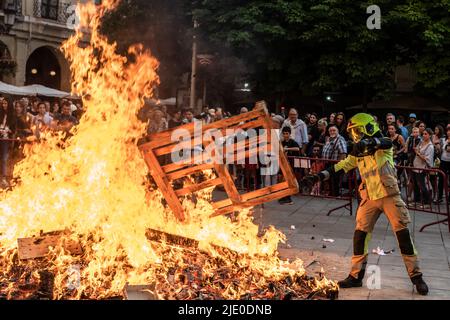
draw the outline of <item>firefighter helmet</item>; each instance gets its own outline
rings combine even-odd
[[[366,137],[372,137],[380,131],[379,126],[372,115],[364,113],[358,113],[350,119],[347,127],[347,131],[351,139],[356,143],[360,141]]]

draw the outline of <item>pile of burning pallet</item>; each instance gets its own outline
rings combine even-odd
[[[84,247],[77,240],[78,235],[73,235],[68,231],[45,233],[30,238],[18,239],[18,248],[8,252],[2,252],[0,246],[0,299],[71,299],[75,298],[88,299],[96,298],[139,299],[330,299],[337,298],[338,288],[335,283],[324,278],[312,278],[307,276],[302,268],[294,267],[270,276],[264,268],[258,268],[258,264],[265,265],[267,257],[261,256],[248,256],[222,247],[210,246],[208,250],[202,248],[197,240],[163,232],[158,230],[148,229],[146,236],[161,258],[158,264],[147,266],[155,271],[151,282],[136,286],[126,285],[123,289],[104,296],[97,294],[96,288],[80,293],[76,285],[60,289],[56,297],[53,289],[56,278],[60,277],[53,266],[55,255],[59,252],[75,256],[80,272],[87,264],[85,252],[93,249]],[[227,214],[293,194],[298,191],[298,185],[282,149],[279,147],[279,162],[283,180],[278,184],[243,194],[238,192],[227,166],[210,161],[201,164],[191,163],[162,163],[161,158],[170,153],[176,143],[171,140],[171,131],[150,135],[150,141],[140,146],[141,151],[153,178],[169,207],[181,223],[188,218],[182,207],[180,198],[207,188],[222,185],[229,198],[213,203],[215,210],[210,216]],[[265,106],[262,102],[251,112],[208,125],[204,130],[215,130],[261,128],[271,131],[271,121]],[[176,188],[175,180],[196,174],[210,168],[215,171],[216,178],[199,183]],[[251,150],[249,142],[245,142],[243,157],[249,157],[252,153],[259,152],[258,148]],[[191,133],[195,130],[193,123],[180,127]],[[265,144],[279,144],[278,139],[268,139]],[[113,277],[116,270],[111,270],[109,277]],[[191,146],[195,146],[195,141],[188,141]],[[271,257],[273,261],[281,261],[277,258]],[[105,281],[104,286],[110,285]]]
[[[258,299],[280,300],[297,299],[336,299],[338,295],[338,287],[331,281],[320,284],[323,279],[310,277],[301,271],[288,273],[284,276],[269,278],[258,269],[253,267],[254,263],[264,263],[264,257],[249,257],[225,248],[212,247],[212,251],[200,249],[198,241],[148,228],[147,237],[153,246],[158,246],[162,257],[160,264],[151,266],[156,271],[153,283],[141,285],[126,285],[123,290],[105,299],[126,299],[151,300],[156,299],[189,300],[241,299],[249,300]],[[62,246],[73,254],[79,256],[79,265],[83,265],[83,249],[77,241],[65,241],[66,232],[56,232],[18,240],[18,249],[8,255],[9,259],[0,259],[0,299],[22,299],[45,300],[54,299],[53,287],[56,275],[51,271],[52,260],[49,256],[49,249]],[[75,289],[68,285],[62,297],[64,299],[74,299]],[[94,298],[85,292],[80,298],[85,299]],[[204,270],[205,265],[214,270],[213,274]]]

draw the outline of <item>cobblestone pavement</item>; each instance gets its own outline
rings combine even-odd
[[[291,259],[299,258],[303,260],[308,274],[312,275],[319,272],[323,268],[327,277],[334,280],[339,280],[346,277],[350,269],[350,260],[352,253],[352,240],[355,223],[355,217],[350,215],[348,210],[344,209],[337,210],[328,217],[327,212],[332,208],[342,205],[343,201],[300,196],[292,197],[294,205],[280,205],[275,201],[255,208],[255,221],[262,227],[273,225],[287,235],[287,243],[279,246],[280,257]],[[399,250],[396,239],[385,216],[381,216],[375,228],[369,248],[370,252],[368,265],[377,266],[381,276],[380,289],[373,289],[376,285],[375,278],[366,275],[363,288],[341,289],[340,299],[446,299],[450,300],[450,235],[447,225],[443,224],[432,226],[419,233],[421,225],[439,220],[437,215],[422,212],[410,211],[412,221],[410,229],[417,248],[424,277],[430,288],[430,295],[423,297],[416,293],[406,272]],[[395,250],[391,253],[383,256],[371,252],[378,247],[386,251]],[[333,243],[323,241],[323,239],[334,239]],[[354,213],[356,213],[356,204],[354,204]]]

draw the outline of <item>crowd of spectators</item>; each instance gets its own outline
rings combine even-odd
[[[437,124],[431,129],[412,112],[406,118],[402,115],[396,115],[392,113],[387,113],[384,119],[379,119],[375,116],[384,135],[392,140],[394,151],[394,161],[396,165],[415,168],[408,174],[402,169],[398,169],[399,181],[404,180],[407,187],[408,200],[423,205],[429,205],[433,201],[437,204],[442,202],[444,181],[440,175],[434,177],[424,172],[421,168],[438,168],[450,176],[450,123]],[[320,116],[315,113],[307,113],[301,118],[296,108],[282,108],[280,114],[272,114],[272,120],[273,128],[280,129],[280,139],[285,151],[288,156],[294,156],[325,159],[338,161],[345,158],[351,151],[351,143],[347,133],[347,121],[344,112],[332,113],[328,116]],[[169,114],[164,108],[152,110],[148,116],[148,133],[160,132],[180,125],[197,121],[207,124],[232,116],[221,108],[204,108],[201,114],[195,115],[192,109],[182,109]],[[274,176],[261,177],[258,170],[261,166],[256,166],[251,165],[240,165],[232,169],[238,186],[248,189],[274,184]],[[337,195],[340,176],[336,175],[328,191],[330,195]],[[319,171],[324,168],[318,162],[313,164],[310,170]],[[281,200],[280,204],[293,203],[288,197]],[[239,113],[244,113],[250,111],[245,107],[240,109]],[[436,190],[429,190],[429,185],[436,186]]]
[[[387,113],[384,119],[377,119],[383,135],[389,137],[393,143],[395,165],[412,167],[412,173],[408,174],[402,169],[398,170],[399,180],[406,180],[408,200],[424,204],[438,203],[442,202],[444,191],[444,182],[441,175],[432,176],[419,169],[428,168],[439,168],[450,177],[450,123],[436,124],[432,130],[412,112],[406,120],[402,115]],[[25,97],[14,101],[0,96],[0,177],[0,187],[7,187],[11,164],[21,155],[21,149],[26,141],[39,140],[42,133],[47,130],[69,132],[72,127],[77,124],[83,112],[82,103],[75,103],[67,99],[55,99],[51,101]],[[351,151],[351,144],[346,129],[347,125],[345,113],[340,112],[320,117],[315,113],[307,113],[302,118],[296,108],[282,108],[280,114],[271,114],[273,129],[279,129],[280,141],[288,157],[305,157],[337,161],[345,158]],[[192,109],[185,109],[168,112],[165,106],[150,109],[146,115],[148,123],[147,134],[160,132],[193,122],[211,123],[233,116],[221,108],[206,107],[197,116]],[[238,187],[246,190],[255,189],[259,186],[267,186],[275,184],[277,180],[277,174],[262,177],[259,170],[264,166],[246,163],[241,165],[233,165],[231,169]],[[328,195],[337,195],[340,176],[336,175],[328,190]],[[325,164],[313,161],[309,171],[322,171]],[[292,203],[291,198],[280,199],[280,204]],[[430,181],[436,188],[433,193],[428,186]],[[250,111],[244,107],[239,110],[241,114]],[[295,167],[294,162],[290,161],[291,165]],[[323,188],[316,185],[315,188]]]
[[[13,164],[17,162],[23,155],[23,148],[26,144],[40,139],[42,134],[46,131],[62,131],[68,133],[73,126],[77,125],[82,114],[83,110],[81,103],[72,101],[67,99],[53,99],[52,102],[34,97],[24,97],[20,99],[12,100],[0,95],[0,158],[1,162],[0,171],[0,187],[4,188],[8,187]]]

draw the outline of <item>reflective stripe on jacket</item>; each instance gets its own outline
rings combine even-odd
[[[367,191],[367,195],[370,200],[377,200],[382,198],[400,193],[398,187],[393,157],[393,148],[383,150],[377,150],[374,154],[363,157],[356,157],[352,155],[347,156],[347,158],[337,163],[334,167],[335,171],[343,170],[346,172],[358,167],[363,183],[366,187]]]

